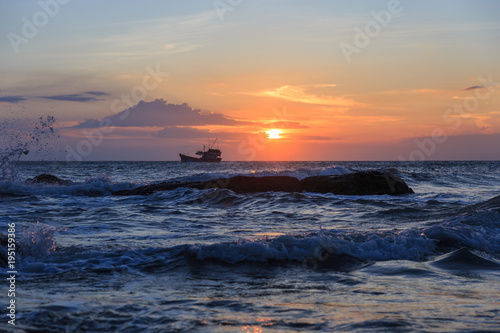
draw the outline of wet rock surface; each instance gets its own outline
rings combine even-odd
[[[112,195],[149,195],[159,191],[164,191],[173,190],[181,187],[202,189],[215,188],[228,189],[238,193],[269,192],[267,191],[297,192],[308,191],[306,192],[329,193],[344,195],[381,195],[385,194],[396,195],[414,193],[414,191],[400,178],[390,172],[370,171],[363,171],[354,173],[335,176],[318,176],[308,177],[300,181],[296,177],[282,176],[250,177],[248,176],[237,176],[229,178],[221,178],[203,182],[165,182],[143,186],[130,190],[115,191]]]
[[[341,195],[382,195],[386,194],[395,195],[414,193],[414,191],[400,178],[389,172],[371,171],[355,172],[338,176],[318,176],[308,177],[300,181],[301,189],[308,192],[331,193]]]
[[[28,178],[25,182],[29,184],[41,184],[60,185],[70,185],[72,181],[60,179],[56,176],[49,174],[41,174],[33,178]]]

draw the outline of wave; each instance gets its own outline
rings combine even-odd
[[[0,196],[17,196],[40,195],[63,195],[86,196],[98,196],[109,195],[114,192],[122,190],[129,190],[143,185],[157,183],[154,181],[143,183],[121,182],[115,182],[105,173],[95,177],[89,178],[82,182],[67,181],[68,185],[40,184],[28,184],[20,180],[8,179],[0,180]],[[352,172],[343,167],[332,166],[332,167],[313,169],[304,169],[280,171],[252,172],[248,173],[203,173],[167,180],[172,181],[192,182],[197,181],[207,181],[220,178],[227,178],[239,175],[251,176],[256,177],[281,175],[292,176],[301,179],[311,176],[318,175],[339,175]]]
[[[396,260],[423,261],[431,260],[434,266],[445,269],[453,269],[461,264],[456,261],[462,257],[466,262],[464,269],[475,263],[486,269],[499,269],[495,258],[500,255],[500,216],[498,202],[494,207],[479,211],[475,210],[444,221],[426,228],[414,228],[399,230],[368,231],[326,230],[290,235],[205,244],[186,244],[164,248],[126,249],[111,251],[101,251],[71,247],[54,250],[56,246],[54,239],[55,228],[37,224],[24,231],[21,240],[23,262],[21,270],[26,273],[61,273],[74,270],[113,272],[122,270],[155,271],[169,270],[183,267],[190,262],[217,262],[231,265],[244,263],[265,264],[279,263],[290,264],[308,268],[329,267],[336,269],[345,264],[356,267],[363,263]],[[438,256],[462,249],[470,251],[478,251],[492,257],[483,265],[480,260],[474,261],[474,252],[470,255],[462,251],[444,259]]]
[[[430,263],[433,266],[442,269],[453,271],[468,272],[480,270],[500,270],[500,264],[497,260],[490,258],[486,258],[479,254],[465,248],[463,248],[441,256]]]
[[[72,269],[115,269],[126,267],[139,270],[150,269],[169,269],[169,265],[180,260],[187,259],[203,262],[212,261],[229,264],[248,263],[266,263],[277,262],[313,265],[324,265],[336,260],[352,262],[357,260],[361,262],[399,260],[423,261],[431,260],[437,256],[464,248],[489,254],[496,259],[500,254],[500,195],[489,200],[448,212],[448,216],[425,227],[398,230],[356,231],[339,229],[310,231],[304,233],[207,244],[186,244],[168,248],[130,249],[115,251],[99,251],[81,248],[74,251],[70,248],[57,248],[55,241],[55,235],[62,230],[42,224],[32,224],[21,233],[20,242],[22,261],[28,272],[54,272]],[[192,204],[203,195],[208,205],[243,204],[248,204],[249,197],[236,194],[228,190],[212,189],[207,190],[185,189],[180,188],[175,190],[156,194],[148,200],[168,199],[176,204]],[[80,191],[89,195],[90,191],[100,192],[110,192],[118,186],[133,186],[129,184],[113,184],[109,178],[104,177],[87,180],[84,184],[74,184],[70,186],[22,185],[42,191],[70,191],[74,193]],[[308,200],[307,194],[294,194],[292,199],[289,194],[278,194],[271,199],[276,200]]]
[[[42,195],[62,195],[85,196],[98,196],[109,195],[113,192],[121,190],[129,190],[138,186],[137,184],[125,182],[123,183],[115,183],[112,179],[105,175],[101,175],[94,178],[89,178],[82,182],[72,182],[68,185],[44,184],[29,184],[22,182],[4,181],[0,181],[0,196],[19,196]]]
[[[430,227],[423,230],[423,234],[432,239],[436,240],[438,245],[443,249],[450,248],[465,247],[491,253],[500,254],[500,212],[493,210],[488,210],[481,212],[467,213]]]
[[[51,251],[44,252],[43,249],[52,249],[54,245],[51,241],[41,240],[29,254],[24,253],[20,271],[27,273],[55,273],[59,274],[76,270],[82,270],[100,273],[109,273],[133,270],[145,272],[152,271],[167,271],[185,267],[189,261],[201,262],[212,262],[232,265],[245,263],[264,264],[280,263],[315,269],[327,266],[335,269],[346,265],[358,268],[360,264],[380,261],[399,260],[422,261],[431,260],[441,254],[438,245],[442,238],[429,237],[424,230],[409,229],[411,230],[363,233],[321,230],[315,233],[300,235],[289,235],[258,239],[244,239],[233,242],[226,242],[203,245],[191,245],[187,244],[165,248],[128,249],[116,251],[101,251],[70,248],[60,249],[55,253]],[[451,269],[460,265],[462,258],[471,265],[475,264],[486,269],[499,267],[494,258],[490,259],[488,265],[472,260],[473,256],[464,259],[460,251],[448,260],[439,259],[432,261],[436,267]],[[456,244],[454,250],[447,247],[447,251],[456,251],[464,248],[465,244]],[[476,251],[481,249],[466,247]]]
[[[236,242],[208,245],[196,245],[189,248],[190,253],[200,260],[214,259],[232,264],[245,261],[254,262],[262,262],[274,260],[279,261],[297,261],[301,262],[309,260],[324,261],[331,257],[346,255],[360,259],[376,261],[402,259],[416,260],[427,254],[431,254],[435,247],[434,241],[422,236],[418,230],[407,230],[394,233],[390,231],[365,233],[356,233],[320,230],[319,232],[306,235],[284,236],[254,240],[241,240]]]
[[[470,206],[467,213],[446,220],[426,228],[414,228],[402,230],[394,230],[362,232],[352,232],[340,230],[326,230],[300,235],[291,235],[251,240],[240,240],[235,242],[206,245],[196,245],[189,247],[190,254],[201,260],[211,259],[228,263],[280,261],[315,261],[319,263],[328,259],[343,255],[363,260],[379,261],[396,260],[424,260],[437,255],[462,248],[467,248],[500,256],[500,196],[481,204]]]

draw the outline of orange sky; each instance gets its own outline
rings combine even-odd
[[[376,1],[361,5],[320,1],[311,4],[293,0],[276,2],[260,1],[244,2],[223,13],[206,4],[188,5],[169,1],[151,1],[150,7],[114,1],[103,4],[72,2],[60,7],[58,13],[31,38],[24,37],[22,16],[30,17],[42,9],[35,3],[23,0],[11,5],[1,5],[3,31],[7,37],[1,41],[2,73],[0,104],[3,119],[53,114],[61,137],[50,158],[75,160],[177,160],[179,152],[195,151],[210,138],[217,138],[225,160],[345,160],[500,159],[496,144],[500,130],[499,64],[500,6],[497,2],[440,2]],[[121,114],[125,120],[116,118],[107,129],[99,128],[99,120]],[[282,129],[281,139],[267,139],[265,131]],[[178,109],[184,114],[174,117],[176,106],[184,103],[190,107]],[[165,107],[152,102],[163,98]],[[94,118],[96,123],[84,122]]]

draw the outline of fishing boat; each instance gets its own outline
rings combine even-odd
[[[208,145],[208,150],[204,144],[203,149],[196,152],[196,155],[198,155],[201,157],[194,157],[183,154],[180,153],[179,155],[181,159],[181,162],[221,162],[222,158],[221,157],[221,151],[218,149],[213,148],[217,140],[216,138],[213,143]]]

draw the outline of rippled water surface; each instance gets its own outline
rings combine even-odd
[[[8,223],[15,223],[19,253],[17,263],[16,328],[29,331],[78,332],[94,331],[151,332],[193,332],[396,331],[498,331],[500,321],[500,162],[223,162],[219,164],[181,164],[177,162],[99,162],[77,163],[49,162],[19,162],[0,182],[0,220],[6,234]],[[180,188],[147,196],[112,196],[111,192],[167,180],[205,180],[236,175],[287,175],[302,178],[315,175],[334,175],[367,169],[388,170],[403,178],[416,193],[402,196],[342,196],[330,194],[277,192],[237,194],[229,190]],[[25,184],[24,179],[48,172],[73,183],[67,186]],[[4,316],[0,330],[12,330]],[[8,275],[2,267],[3,280]]]

